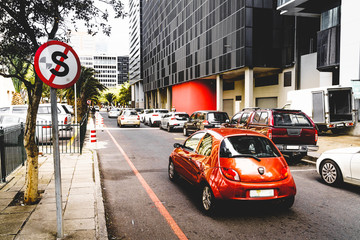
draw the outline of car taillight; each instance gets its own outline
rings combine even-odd
[[[160,116],[158,114],[154,114],[151,116]]]
[[[126,118],[122,117],[121,116],[121,120],[124,120]]]
[[[138,114],[137,119],[138,120],[140,120],[140,116]]]
[[[272,139],[272,129],[268,129],[267,136],[268,138]]]
[[[64,124],[67,124],[68,119],[66,118],[68,117],[65,117],[64,122]]]
[[[42,128],[51,128],[51,126],[49,125],[45,126],[42,126]]]
[[[204,124],[202,125],[209,125],[209,122],[206,120],[205,119],[202,123]]]
[[[176,120],[176,118],[172,118],[169,120]]]
[[[223,167],[221,167],[221,170],[224,176],[229,179],[232,180],[236,181],[240,181],[240,179],[239,175],[234,169]]]
[[[287,178],[289,175],[289,169],[287,165],[286,167],[282,168],[280,173],[282,178],[283,179]]]
[[[318,140],[318,132],[319,131],[315,130],[315,144]]]

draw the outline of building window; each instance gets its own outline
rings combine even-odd
[[[321,16],[321,30],[329,29],[330,28],[336,26],[340,24],[340,7],[335,7],[337,8],[334,8],[322,13]]]
[[[278,75],[272,75],[270,76],[269,76],[258,78],[255,79],[255,87],[269,86],[272,85],[278,85]]]
[[[285,72],[284,75],[284,87],[288,87],[291,86],[291,72],[289,71],[287,72]]]
[[[229,90],[233,90],[235,89],[234,82],[235,81],[224,81],[223,84],[223,89],[224,91]]]

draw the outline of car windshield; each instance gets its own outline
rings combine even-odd
[[[257,136],[233,136],[224,139],[221,144],[220,149],[220,157],[229,158],[244,155],[250,155],[259,158],[263,158],[278,157],[281,155],[275,147],[273,143],[266,138]]]
[[[287,126],[296,126],[307,127],[311,127],[312,125],[309,119],[302,113],[301,112],[297,113],[277,112],[278,113],[274,113],[274,126],[280,127]]]
[[[228,119],[229,119],[227,114],[225,113],[209,113],[208,116],[208,121],[212,122],[213,121],[224,122]]]

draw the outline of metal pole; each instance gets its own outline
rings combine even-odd
[[[77,90],[76,86],[76,82],[74,85],[75,99],[75,123],[79,122],[77,120],[77,91],[75,90]]]
[[[63,224],[62,203],[62,199],[61,176],[60,158],[59,149],[59,143],[58,122],[57,99],[56,93],[56,89],[51,87],[50,93],[51,95],[51,105],[52,125],[53,147],[54,166],[55,176],[55,192],[56,202],[57,224],[57,238],[63,238],[64,233],[63,232]]]

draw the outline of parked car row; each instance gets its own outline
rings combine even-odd
[[[72,120],[72,115],[69,107],[65,104],[57,104],[58,119],[59,127],[58,125],[59,133],[59,137],[67,137],[72,134],[67,133],[72,130],[71,124]],[[17,116],[21,119],[26,119],[27,110],[29,105],[11,105],[9,106],[0,107],[0,115],[4,115],[4,114]],[[52,121],[51,110],[51,104],[39,104],[37,116],[37,122],[40,122],[45,125],[49,125]]]

